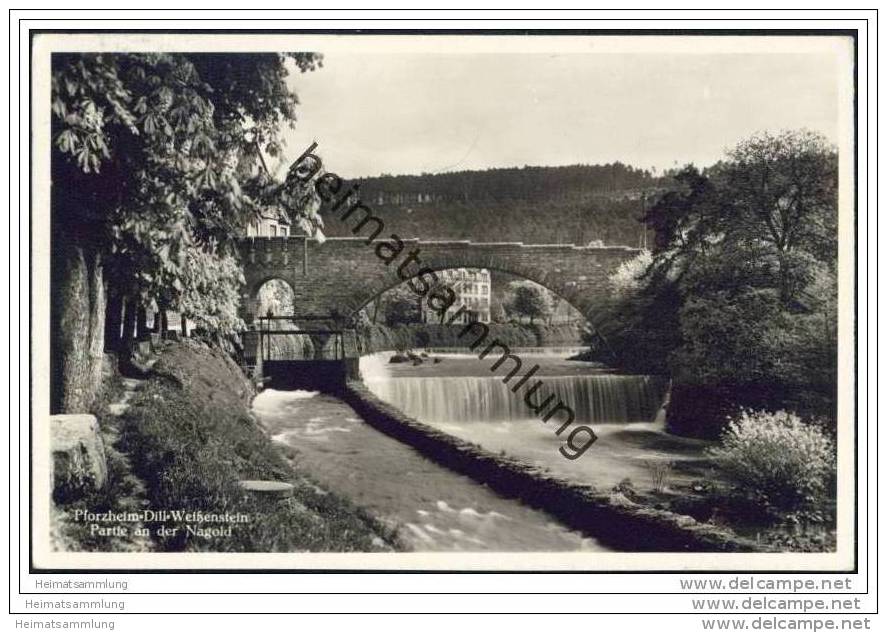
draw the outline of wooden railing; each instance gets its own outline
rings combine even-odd
[[[258,327],[256,331],[259,335],[259,355],[264,361],[277,360],[343,360],[346,356],[344,336],[345,330],[338,328],[322,328],[302,329],[296,326],[296,321],[317,320],[334,320],[329,317],[303,317],[283,316],[264,316],[257,317]],[[287,359],[280,358],[272,359],[270,341],[273,336],[292,336],[294,335],[321,336],[332,336],[334,341],[331,350],[328,342],[324,342],[321,355],[315,354],[312,358],[308,359],[299,358]],[[273,326],[282,321],[288,321],[294,324],[292,329],[283,329]],[[316,345],[316,339],[312,339],[312,343]]]

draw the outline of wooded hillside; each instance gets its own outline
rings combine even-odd
[[[403,237],[417,237],[425,239],[469,239],[479,241],[522,241],[526,243],[567,243],[586,244],[597,239],[607,244],[638,245],[642,237],[642,225],[637,221],[643,214],[644,200],[650,201],[662,187],[662,179],[646,171],[616,162],[612,164],[511,168],[418,175],[384,176],[360,180],[360,197],[386,223],[386,229]],[[350,236],[350,227],[329,213],[325,218],[325,232],[331,236]]]

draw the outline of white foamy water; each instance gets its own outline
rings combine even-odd
[[[364,382],[376,396],[417,419],[449,434],[479,445],[494,453],[504,453],[574,482],[592,485],[607,490],[626,478],[642,488],[652,484],[652,462],[675,463],[674,482],[710,477],[710,462],[703,452],[708,442],[672,436],[665,432],[661,406],[666,388],[665,381],[657,377],[614,374],[588,363],[569,360],[555,352],[522,359],[523,363],[519,376],[538,363],[540,369],[534,377],[543,382],[533,399],[537,404],[552,394],[566,405],[576,413],[575,425],[584,424],[592,428],[599,439],[576,460],[568,460],[558,451],[564,444],[564,437],[555,434],[557,418],[546,424],[523,401],[523,389],[516,394],[502,380],[504,366],[493,376],[489,370],[496,356],[478,360],[477,354],[431,355],[443,359],[438,364],[429,359],[420,365],[388,363],[389,352],[362,358],[360,367]],[[511,386],[520,378],[510,380]]]
[[[322,487],[350,499],[398,530],[399,536],[413,549],[419,551],[603,551],[596,540],[561,525],[548,514],[532,509],[513,499],[502,498],[487,487],[431,461],[410,447],[376,430],[357,417],[351,408],[329,395],[268,390],[255,397],[253,409],[273,439],[296,449],[295,465],[309,474]]]
[[[606,374],[590,368],[586,375],[534,375],[515,392],[513,388],[533,364],[525,362],[524,369],[507,383],[503,382],[503,373],[511,368],[507,364],[494,376],[488,369],[495,360],[495,355],[482,360],[464,355],[446,357],[454,374],[467,362],[487,367],[486,375],[401,375],[409,369],[397,369],[397,376],[387,364],[387,354],[361,357],[360,369],[364,382],[377,397],[397,407],[410,416],[426,422],[455,424],[539,419],[539,415],[532,410],[525,401],[525,393],[537,382],[542,383],[530,399],[538,406],[552,396],[548,409],[559,401],[571,408],[575,414],[577,423],[598,424],[652,422],[661,404],[665,388],[665,380],[653,376]],[[476,373],[477,367],[473,366],[469,373]]]

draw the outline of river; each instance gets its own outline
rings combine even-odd
[[[410,447],[376,430],[361,420],[349,406],[335,398],[313,392],[266,390],[254,399],[253,410],[273,439],[297,449],[296,466],[309,474],[322,487],[352,500],[398,531],[400,537],[413,551],[485,551],[516,552],[601,551],[605,549],[594,539],[562,526],[557,520],[516,500],[502,498],[483,485],[432,462]]]
[[[653,478],[652,463],[680,464],[670,476],[686,480],[705,476],[704,442],[674,437],[664,432],[661,421],[655,421],[665,388],[664,382],[652,377],[618,375],[582,362],[565,360],[569,349],[536,349],[518,351],[527,366],[539,364],[538,377],[576,411],[577,423],[590,423],[599,438],[581,458],[567,461],[557,450],[563,441],[537,417],[489,369],[492,359],[481,360],[468,353],[433,353],[422,365],[388,363],[389,352],[362,357],[360,365],[364,382],[377,396],[416,418],[453,435],[534,464],[564,478],[608,489],[626,478],[643,487]],[[414,551],[606,551],[596,539],[563,526],[558,520],[517,500],[502,498],[484,485],[433,462],[410,447],[368,426],[348,405],[333,397],[312,392],[267,390],[254,399],[254,411],[274,439],[297,450],[296,465],[308,473],[323,487],[354,501],[397,530],[401,538]]]
[[[599,438],[576,460],[568,460],[559,451],[565,439],[556,435],[554,419],[547,425],[524,403],[522,390],[517,395],[508,388],[520,378],[514,377],[507,386],[502,380],[509,367],[504,365],[495,374],[489,369],[497,357],[495,353],[481,360],[476,353],[434,353],[422,365],[388,363],[389,352],[361,357],[361,375],[373,394],[421,421],[467,441],[476,443],[495,453],[505,453],[571,481],[608,490],[627,479],[640,488],[654,487],[657,474],[665,473],[664,485],[688,482],[710,476],[711,463],[703,451],[711,442],[674,436],[665,432],[662,405],[667,385],[663,378],[638,375],[622,375],[592,364],[567,359],[575,350],[567,348],[529,348],[514,350],[523,362],[522,375],[533,365],[540,367],[533,377],[543,382],[542,392],[553,393],[576,413],[576,424],[588,424]]]

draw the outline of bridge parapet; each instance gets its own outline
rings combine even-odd
[[[302,262],[307,251],[306,238],[299,236],[293,237],[250,237],[239,240],[238,245],[242,261],[245,266],[288,266],[295,262]]]

